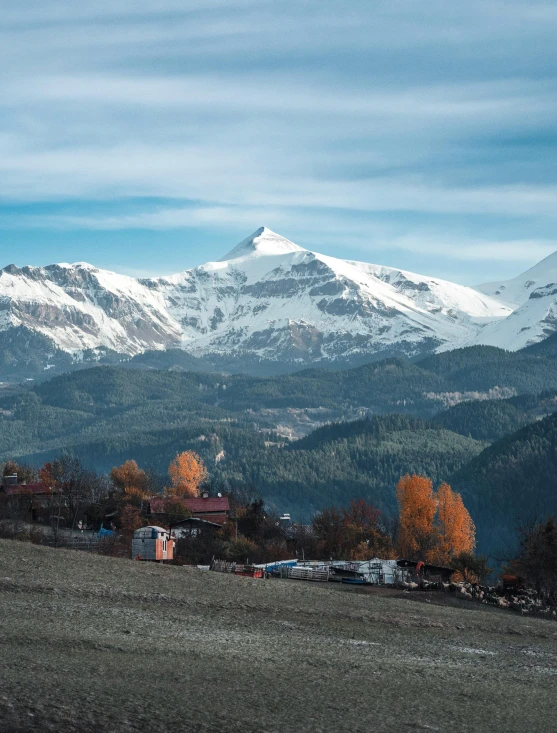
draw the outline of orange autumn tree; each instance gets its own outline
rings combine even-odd
[[[39,482],[43,484],[52,488],[56,485],[56,481],[52,464],[50,462],[46,462],[38,471],[38,476]]]
[[[403,476],[398,483],[396,491],[399,508],[399,530],[397,547],[400,557],[408,559],[428,560],[432,559],[438,544],[438,532],[434,522],[437,507],[437,503],[431,480],[425,477],[413,474]]]
[[[460,494],[452,491],[451,487],[445,482],[440,485],[437,493],[438,509],[437,521],[440,537],[440,544],[438,550],[437,562],[448,563],[454,558],[464,553],[473,554],[475,547],[475,527],[471,517],[464,505]]]
[[[171,487],[166,489],[167,495],[179,498],[196,497],[199,493],[199,487],[206,479],[208,474],[204,464],[200,456],[193,451],[189,450],[176,455],[174,459],[170,463],[168,471],[171,479]]]
[[[146,472],[138,467],[136,461],[132,460],[127,460],[121,466],[113,468],[110,473],[110,477],[115,485],[122,491],[125,499],[134,503],[140,502],[149,498],[149,478]]]
[[[400,556],[405,558],[440,564],[449,564],[453,559],[463,554],[472,555],[475,548],[475,527],[459,493],[453,491],[447,483],[442,483],[437,492],[433,491],[431,479],[416,475],[410,476],[406,475],[400,479],[397,489],[397,497],[399,505],[399,534],[397,548]]]

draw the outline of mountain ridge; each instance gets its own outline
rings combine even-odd
[[[12,264],[0,270],[0,335],[22,327],[52,341],[51,352],[61,351],[77,362],[94,361],[107,357],[130,358],[146,352],[180,348],[197,358],[276,363],[299,369],[309,365],[342,364],[394,355],[415,357],[480,343],[514,350],[535,343],[557,329],[557,285],[543,281],[543,262],[531,270],[542,272],[528,298],[513,311],[494,284],[473,288],[395,268],[335,258],[308,250],[262,226],[220,259],[167,277],[135,278],[80,263],[18,268]]]

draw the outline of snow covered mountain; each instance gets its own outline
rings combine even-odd
[[[135,279],[95,268],[85,263],[53,265],[42,268],[9,266],[0,271],[0,332],[15,327],[24,327],[50,338],[58,348],[66,352],[75,353],[102,348],[125,354],[134,354],[148,349],[164,347],[180,340],[180,329],[169,315],[163,300],[156,291],[147,288]]]
[[[221,259],[166,278],[136,279],[104,271],[83,263],[19,268],[11,265],[0,271],[0,348],[15,344],[15,330],[40,337],[41,350],[47,342],[53,352],[68,354],[75,360],[95,358],[108,354],[132,356],[146,351],[179,347],[196,356],[304,365],[331,362],[347,363],[383,355],[413,355],[478,343],[492,343],[518,349],[524,339],[517,336],[527,320],[532,330],[528,338],[541,339],[550,327],[550,310],[555,307],[557,283],[557,255],[545,261],[515,281],[472,288],[392,268],[337,259],[309,251],[262,227]]]
[[[469,288],[396,270],[337,259],[306,250],[262,227],[218,262],[207,264],[172,277],[143,282],[150,290],[163,298],[170,314],[182,331],[181,347],[196,355],[214,354],[304,363],[325,360],[348,360],[379,353],[403,353],[408,355],[461,344],[468,341],[486,320],[507,315],[511,310],[497,300]]]
[[[479,335],[477,342],[497,346],[514,351],[542,340],[557,330],[557,252],[546,258],[524,273],[511,280],[484,284],[477,287],[478,291],[495,298],[512,309],[511,315],[507,318],[491,323],[485,327]]]

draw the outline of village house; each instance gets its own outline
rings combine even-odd
[[[58,510],[57,501],[54,497],[59,495],[52,488],[42,483],[19,483],[17,474],[3,477],[0,489],[0,499],[8,513],[19,519],[27,521],[48,521],[54,509]]]
[[[158,497],[150,499],[150,511],[151,515],[167,515],[177,500],[180,504],[191,513],[191,517],[207,521],[220,526],[224,525],[230,516],[230,506],[228,497],[219,496],[211,498],[206,490],[200,497],[189,497],[178,500],[165,497]]]
[[[221,529],[222,525],[218,523],[197,517],[191,516],[176,522],[172,524],[172,536],[176,539],[181,539],[187,537],[198,537],[207,534],[216,532]]]

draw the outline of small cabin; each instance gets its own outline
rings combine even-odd
[[[169,535],[168,531],[161,527],[157,526],[147,526],[135,530],[132,541],[132,558],[137,560],[158,561],[173,560],[174,541]]]

